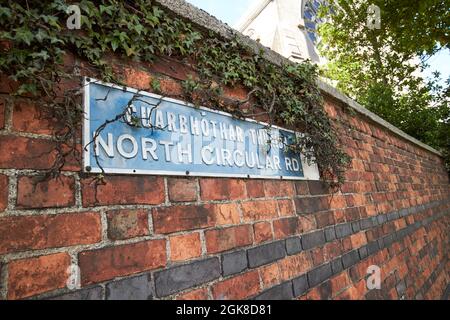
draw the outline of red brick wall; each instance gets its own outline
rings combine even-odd
[[[2,77],[0,94],[0,297],[4,299],[42,298],[73,299],[155,298],[196,299],[297,298],[304,299],[436,299],[441,297],[449,281],[448,259],[450,195],[449,180],[440,158],[357,114],[348,113],[347,108],[327,95],[325,108],[332,118],[344,122],[339,128],[342,145],[353,158],[351,169],[346,173],[347,181],[340,192],[331,196],[320,182],[150,176],[106,176],[107,184],[96,187],[75,161],[69,161],[59,179],[41,181],[37,175],[52,165],[55,155],[51,132],[58,122],[41,119],[39,107],[25,98],[12,98],[6,78]],[[113,64],[129,86],[148,89],[150,80],[159,77],[163,94],[176,97],[181,93],[181,81],[192,71],[182,63],[160,59],[151,67]],[[380,290],[367,290],[365,280],[367,267],[374,264],[381,268],[382,282]],[[81,289],[69,290],[66,286],[70,265],[80,267]],[[245,90],[228,88],[224,91],[228,99],[238,99],[246,96]]]

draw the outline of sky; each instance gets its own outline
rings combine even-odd
[[[253,3],[259,0],[188,0],[186,1],[206,11],[228,25],[233,26],[252,4]],[[450,75],[450,50],[443,50],[431,57],[428,61],[430,67],[425,70],[423,74],[427,77],[431,76],[432,72],[438,70],[441,74],[443,84]]]

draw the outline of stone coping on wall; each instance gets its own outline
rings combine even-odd
[[[235,37],[242,43],[250,47],[256,52],[262,51],[265,58],[272,63],[278,65],[294,63],[270,49],[253,40],[227,25],[205,11],[194,6],[183,0],[155,0],[159,5],[181,17],[188,20],[197,25],[203,28],[216,32],[226,39],[230,39]],[[340,101],[360,114],[404,139],[424,149],[437,155],[442,156],[440,152],[428,145],[419,141],[370,111],[342,93],[337,89],[322,80],[318,80],[318,86],[323,93],[331,96]]]

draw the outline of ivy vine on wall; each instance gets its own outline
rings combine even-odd
[[[344,182],[344,173],[350,159],[338,146],[338,139],[332,124],[323,109],[323,98],[316,84],[317,72],[316,67],[308,62],[278,66],[262,58],[262,52],[258,53],[240,43],[238,39],[224,40],[218,34],[198,29],[186,21],[174,16],[148,1],[118,1],[114,0],[92,1],[83,0],[77,3],[82,13],[80,30],[69,30],[66,26],[68,2],[62,0],[42,1],[0,1],[0,72],[20,84],[14,94],[27,96],[38,101],[46,116],[58,119],[60,125],[53,135],[57,144],[58,156],[49,174],[58,175],[68,154],[76,153],[77,135],[83,116],[80,98],[76,90],[61,92],[61,83],[80,76],[64,67],[64,57],[69,53],[86,62],[103,81],[121,84],[121,80],[107,61],[111,54],[129,60],[152,64],[156,57],[173,57],[188,64],[196,70],[198,77],[186,79],[183,84],[186,99],[197,104],[224,109],[238,117],[265,115],[273,123],[295,129],[303,133],[291,148],[304,154],[308,160],[317,162],[323,178],[333,186],[338,186]],[[248,91],[247,99],[227,104],[220,98],[225,86],[241,86]],[[149,90],[159,91],[159,83],[155,79],[149,85]]]

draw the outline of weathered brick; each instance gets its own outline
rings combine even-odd
[[[181,84],[181,83],[169,78],[164,78],[159,80],[160,84],[161,92],[162,95],[169,96],[179,96],[184,93],[183,92],[183,88]]]
[[[276,239],[281,239],[296,234],[300,232],[299,222],[298,217],[290,217],[288,218],[284,218],[273,221],[273,225],[274,233]]]
[[[124,67],[121,73],[123,77],[123,82],[127,84],[127,86],[138,89],[143,90],[148,90],[150,87],[150,85],[152,78],[149,72],[135,68],[131,67]]]
[[[249,266],[252,268],[260,266],[277,260],[282,258],[286,256],[286,252],[285,245],[284,241],[277,241],[267,244],[261,245],[257,247],[249,249],[247,253],[248,253]]]
[[[306,292],[309,288],[309,287],[306,274],[299,277],[293,279],[292,281],[294,293],[295,298],[296,297],[300,296]]]
[[[308,282],[310,287],[313,287],[331,277],[332,273],[331,267],[329,263],[323,265],[313,269],[307,273]]]
[[[331,265],[333,274],[336,274],[342,271],[343,270],[342,259],[340,258],[338,258],[330,262]]]
[[[312,181],[308,181],[308,185],[309,189],[311,195],[320,195],[329,193],[329,191],[325,183],[321,181],[314,181],[310,180]]]
[[[217,283],[212,286],[212,293],[214,299],[223,300],[232,300],[245,299],[255,295],[258,293],[260,288],[259,283],[259,275],[257,271],[251,271],[240,275]]]
[[[195,201],[197,198],[197,180],[190,178],[168,178],[168,190],[169,200],[173,202],[184,202]]]
[[[179,291],[211,281],[220,277],[221,271],[220,263],[218,258],[215,257],[204,260],[194,262],[187,264],[166,269],[155,273],[155,284],[156,296],[161,297],[166,296]]]
[[[270,223],[268,222],[258,222],[253,225],[254,233],[254,237],[255,243],[260,243],[268,240],[272,240],[273,238],[272,228]]]
[[[332,241],[336,239],[336,235],[334,227],[332,226],[333,227],[329,227],[324,230],[325,234],[325,237],[327,242]]]
[[[49,300],[103,300],[103,291],[102,287],[98,286],[94,286],[94,287],[83,289],[78,290],[61,295],[49,298]]]
[[[286,240],[286,250],[288,255],[292,255],[297,253],[301,251],[302,249],[300,237],[292,237],[287,239]]]
[[[290,282],[286,282],[279,285],[273,287],[267,290],[255,297],[255,300],[289,300],[293,299],[294,295],[293,296],[292,283]]]
[[[279,215],[282,216],[290,216],[295,215],[295,212],[292,200],[288,199],[277,200],[279,211]]]
[[[272,200],[261,200],[259,201],[247,201],[242,203],[242,208],[243,216],[245,221],[254,221],[273,218],[278,216],[277,212],[277,208],[276,201]]]
[[[309,194],[308,183],[307,181],[296,181],[295,184],[296,194],[299,195],[307,195]]]
[[[190,259],[201,256],[201,247],[200,234],[197,232],[188,234],[175,236],[170,237],[170,253],[172,261],[181,261]]]
[[[305,234],[303,234],[301,238],[302,246],[303,249],[306,250],[319,246],[323,245],[326,241],[325,239],[325,235],[323,230],[319,230],[311,233]]]
[[[246,197],[245,190],[245,184],[244,180],[240,179],[214,178],[201,178],[200,182],[201,200],[230,200],[243,199]]]
[[[0,154],[0,168],[29,169],[47,169],[51,168],[56,158],[55,143],[49,140],[14,136],[0,135],[0,144],[2,147],[2,151]]]
[[[247,254],[245,250],[240,250],[242,251],[238,251],[222,255],[222,268],[223,276],[226,276],[234,274],[239,273],[247,269],[248,265]]]
[[[75,182],[73,177],[69,176],[62,176],[52,179],[53,178],[44,179],[39,176],[27,177],[29,176],[22,176],[18,178],[17,207],[26,209],[31,208],[65,207],[74,205],[75,201]]]
[[[235,203],[220,203],[214,205],[214,209],[216,225],[220,225],[239,224],[240,222],[240,215],[238,209],[238,205]]]
[[[148,222],[148,211],[144,210],[131,210],[125,209],[123,210],[113,210],[107,212],[108,228],[108,237],[113,240],[118,240],[131,238],[141,236],[147,235],[149,233]]]
[[[56,130],[62,129],[56,118],[51,118],[36,106],[37,105],[26,100],[21,99],[14,104],[13,113],[12,124],[13,130],[21,132],[25,132],[39,134],[45,134],[49,135]]]
[[[353,250],[347,253],[342,256],[342,260],[344,268],[345,269],[346,269],[351,266],[358,262],[360,260],[359,255],[357,250]]]
[[[215,209],[214,205],[189,205],[187,206],[178,206],[155,208],[152,213],[153,218],[154,230],[157,233],[161,233],[166,234],[180,231],[196,229],[210,227],[215,225]]]
[[[70,256],[66,253],[55,254],[13,261],[9,263],[8,270],[8,299],[19,299],[28,297],[56,289],[65,288],[69,275],[68,271],[71,261]]]
[[[266,180],[264,182],[265,193],[266,197],[268,197],[293,196],[295,192],[293,183],[290,181],[267,180]]]
[[[209,298],[209,294],[207,288],[199,288],[201,289],[196,289],[188,292],[186,293],[181,294],[176,297],[176,300],[208,300]]]
[[[295,255],[288,256],[283,259],[278,261],[278,264],[280,272],[280,276],[282,280],[287,280],[299,275],[300,274],[305,272],[310,269],[312,265],[310,255],[306,252],[302,252]]]
[[[159,268],[165,266],[167,258],[166,255],[166,245],[165,240],[151,240],[141,242],[87,251],[79,252],[79,264],[81,271],[81,281],[83,285],[93,283],[99,282],[117,277]]]
[[[280,279],[280,274],[279,267],[277,263],[273,263],[259,268],[260,275],[263,285],[264,288],[272,287],[274,285],[279,283],[281,278]]]
[[[50,215],[8,216],[0,219],[0,254],[28,250],[61,247],[75,245],[95,243],[101,241],[101,223],[99,214],[87,212],[87,213],[54,214]]]
[[[335,224],[334,215],[335,214],[331,211],[323,211],[325,212],[320,212],[316,214],[315,213],[316,225],[317,223],[317,228],[321,228]]]
[[[106,300],[153,300],[153,290],[151,286],[151,279],[149,274],[145,274],[138,276],[124,279],[108,283],[106,286]]]
[[[8,185],[8,180],[9,180],[7,176],[3,175],[0,174],[0,212],[4,211],[7,207],[8,203],[8,192],[9,194]]]
[[[239,247],[248,245],[252,243],[252,232],[251,225],[243,225],[220,229],[207,230],[205,233],[206,246],[208,253],[215,253],[224,251]]]
[[[146,176],[118,176],[109,176],[104,179],[106,183],[97,185],[91,178],[81,179],[82,188],[83,206],[105,205],[120,204],[159,204],[164,202],[164,185],[162,177]]]
[[[312,213],[327,210],[329,207],[328,201],[326,196],[320,196],[318,197],[299,198],[295,199],[295,204],[297,214]]]
[[[342,238],[352,234],[351,224],[347,223],[343,223],[345,224],[339,224],[335,226],[335,229],[337,238]]]
[[[246,180],[246,186],[247,194],[249,198],[258,198],[263,197],[265,196],[264,189],[264,185],[262,180],[248,179],[250,180]]]

